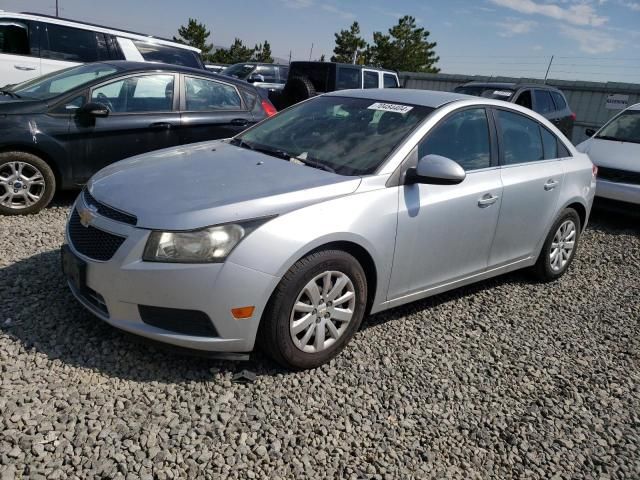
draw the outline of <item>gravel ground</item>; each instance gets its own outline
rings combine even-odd
[[[355,479],[466,478],[640,478],[640,224],[637,220],[596,213],[570,272],[555,284],[537,284],[524,273],[512,274],[371,317],[341,356],[317,371],[290,374],[258,354],[249,362],[237,363],[190,357],[139,341],[112,328],[86,313],[68,293],[59,269],[58,249],[71,196],[65,196],[37,217],[0,219],[0,478],[241,478],[351,478]],[[258,373],[254,384],[234,383],[231,376],[246,367]]]

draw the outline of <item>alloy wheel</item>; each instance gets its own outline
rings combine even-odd
[[[45,192],[46,186],[44,177],[41,171],[34,166],[26,162],[12,161],[0,165],[0,205],[8,208],[17,210],[30,207],[40,201]]]
[[[347,275],[338,271],[326,271],[314,277],[307,283],[299,294],[293,307],[290,317],[290,331],[293,342],[298,349],[308,353],[318,353],[330,347],[342,336],[353,318],[356,304],[356,295],[353,283]]]
[[[576,234],[576,228],[575,223],[571,220],[566,220],[559,227],[555,234],[551,245],[549,257],[551,269],[555,272],[558,272],[565,268],[571,257],[575,246]]]

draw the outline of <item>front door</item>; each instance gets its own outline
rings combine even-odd
[[[548,233],[548,228],[553,221],[564,177],[562,161],[558,159],[558,140],[554,134],[529,117],[511,111],[495,110],[501,146],[502,158],[501,176],[504,189],[499,221],[489,262],[492,268],[537,255],[536,247]]]
[[[393,299],[441,285],[482,272],[486,268],[502,200],[502,186],[490,124],[485,109],[475,107],[454,112],[448,116],[428,134],[418,147],[418,159],[430,153],[440,155],[456,161],[466,170],[467,176],[463,182],[457,185],[416,184],[400,187],[400,196],[396,246],[388,299]]]
[[[234,85],[202,77],[183,76],[183,86],[180,140],[183,144],[231,137],[251,126],[255,121],[240,93]]]
[[[176,77],[172,72],[136,75],[111,81],[93,88],[90,93],[90,101],[104,104],[111,111],[106,118],[91,118],[81,115],[76,115],[70,126],[70,138],[76,142],[78,148],[72,153],[74,157],[74,176],[82,182],[108,164],[139,154],[180,144],[179,133],[180,116],[174,107]]]

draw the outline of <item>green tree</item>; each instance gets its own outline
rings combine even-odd
[[[332,62],[351,63],[353,62],[356,51],[363,50],[368,45],[360,35],[360,28],[358,22],[353,22],[349,30],[342,30],[338,33],[334,33],[335,39],[335,47],[333,51],[334,55],[330,58]]]
[[[187,26],[181,26],[178,30],[178,37],[173,37],[174,41],[192,46],[200,49],[203,60],[206,60],[209,56],[213,48],[213,44],[208,44],[207,40],[210,35],[210,31],[207,30],[204,24],[200,23],[195,19],[189,18]]]
[[[255,52],[254,49],[246,47],[239,38],[235,38],[234,42],[229,49],[224,49],[222,48],[215,51],[210,57],[212,62],[230,64],[239,63],[251,61]]]
[[[398,24],[391,28],[388,35],[378,32],[374,32],[373,39],[373,44],[367,53],[367,60],[374,65],[401,71],[437,73],[441,70],[435,66],[439,60],[434,50],[438,43],[428,41],[430,32],[422,28],[417,28],[414,16],[405,16],[400,19]]]
[[[269,43],[266,39],[263,44],[257,44],[254,49],[254,57],[255,61],[265,63],[273,63],[274,61],[272,55],[271,48]]]

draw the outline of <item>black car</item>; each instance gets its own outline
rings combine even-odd
[[[535,111],[551,121],[567,138],[571,139],[573,126],[576,117],[570,108],[564,94],[558,89],[549,85],[541,84],[507,83],[497,82],[471,82],[454,88],[454,92],[502,100],[520,105]]]
[[[230,137],[274,113],[275,109],[267,98],[267,93],[245,82],[195,69],[172,65],[118,61],[87,64],[54,73],[0,91],[0,214],[23,214],[37,212],[48,204],[56,190],[78,188],[104,166],[128,157],[153,150],[189,143]]]

